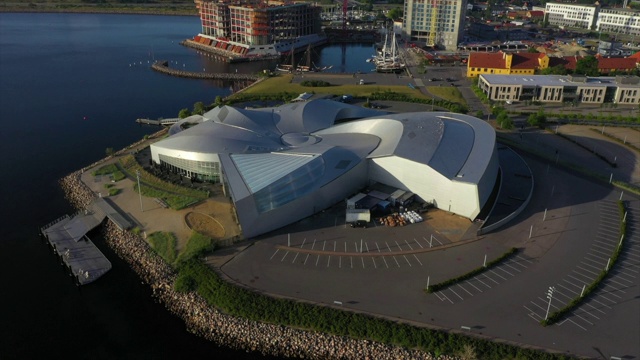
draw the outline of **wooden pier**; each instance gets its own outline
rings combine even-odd
[[[71,216],[65,215],[41,228],[41,233],[59,257],[63,265],[67,267],[79,286],[93,282],[110,270],[112,266],[110,262],[85,234],[101,224],[107,218],[115,223],[120,229],[125,230],[131,227],[131,223],[116,211],[105,199],[97,198],[91,204],[88,209],[79,212]]]

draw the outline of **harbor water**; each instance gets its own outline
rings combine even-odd
[[[0,359],[51,358],[105,358],[166,359],[214,356],[218,359],[264,358],[257,354],[249,354],[214,345],[187,332],[183,322],[154,301],[148,287],[106,246],[97,233],[89,233],[91,238],[112,263],[112,270],[93,284],[77,288],[47,246],[38,237],[38,227],[74,211],[64,198],[58,182],[65,175],[104,157],[107,148],[120,149],[156,131],[157,127],[137,125],[135,118],[174,118],[182,108],[193,108],[195,102],[212,103],[216,96],[229,96],[234,84],[221,81],[176,78],[152,71],[149,67],[154,60],[167,60],[174,66],[190,71],[225,72],[255,72],[275,68],[276,63],[221,63],[195,50],[180,46],[179,42],[198,33],[200,27],[198,17],[86,14],[36,14],[0,13],[0,146],[3,172],[1,184],[1,218],[3,235],[0,239],[0,267],[3,283],[0,328]],[[328,45],[315,51],[314,62],[341,72],[371,71],[365,60],[373,54],[372,44]]]

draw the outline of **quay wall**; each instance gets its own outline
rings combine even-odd
[[[167,61],[157,61],[150,67],[156,71],[174,76],[180,77],[200,79],[213,79],[222,80],[243,81],[241,80],[257,81],[259,77],[251,74],[233,73],[216,73],[194,72],[174,69],[170,68]]]
[[[257,352],[267,355],[283,357],[314,359],[374,359],[387,360],[403,359],[454,360],[451,356],[433,356],[426,352],[406,349],[366,340],[356,340],[350,338],[290,328],[284,326],[258,322],[231,316],[223,313],[211,306],[195,292],[179,293],[172,290],[176,275],[173,269],[153,251],[143,238],[131,232],[121,231],[110,221],[102,228],[107,244],[117,253],[119,257],[126,261],[141,279],[151,287],[154,298],[165,306],[169,311],[182,319],[191,333],[224,346],[239,350]],[[80,179],[81,173],[90,167],[71,173],[60,181],[67,198],[76,208],[83,209],[96,195]],[[91,165],[91,167],[106,160],[106,158]],[[126,153],[131,146],[118,153]]]
[[[217,60],[231,63],[248,62],[256,61],[275,60],[280,59],[280,55],[266,56],[244,57],[234,53],[228,51],[213,47],[204,45],[188,39],[181,41],[180,43],[181,45],[209,53],[214,55]]]

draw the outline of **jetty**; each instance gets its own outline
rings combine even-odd
[[[157,120],[142,118],[138,118],[137,120],[136,118],[136,123],[148,125],[169,126],[174,124],[180,120],[182,120],[180,118],[176,118],[162,119]]]
[[[133,225],[126,219],[109,203],[104,198],[95,198],[87,208],[72,215],[65,215],[40,228],[41,234],[53,249],[54,253],[59,256],[62,264],[70,271],[70,275],[74,277],[77,285],[83,285],[91,283],[109,271],[112,266],[110,262],[88,237],[86,234],[101,224],[107,218],[111,221],[121,230],[129,229]]]

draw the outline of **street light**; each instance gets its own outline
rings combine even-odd
[[[136,170],[137,179],[138,185],[139,195],[141,210],[142,213],[143,211],[143,206],[141,192],[140,178],[140,174],[139,170]]]
[[[555,291],[555,287],[551,286],[550,286],[547,292],[547,297],[549,300],[548,307],[546,313],[545,320],[549,319],[548,318],[549,313],[552,299],[554,291]]]

